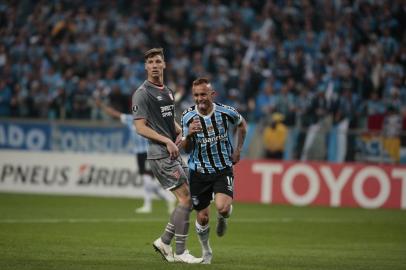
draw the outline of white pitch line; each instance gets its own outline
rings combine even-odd
[[[8,219],[0,220],[0,224],[3,223],[9,223],[13,224],[24,223],[131,223],[154,222],[162,222],[167,221],[167,220],[160,218],[139,219],[129,218],[106,219],[95,219],[89,218],[85,219],[81,218],[75,218],[63,219],[65,218],[58,219],[56,218],[52,219],[48,219],[44,218],[46,219]]]
[[[159,218],[141,218],[143,219],[129,218],[105,219],[81,218],[68,218],[70,219],[62,218],[61,219],[55,218],[49,219],[48,217],[43,219],[0,219],[0,224],[33,224],[37,223],[42,224],[76,223],[137,223],[160,222],[165,222],[169,219]],[[310,223],[359,223],[374,223],[374,220],[363,220],[345,219],[341,219],[333,218],[335,219],[321,218],[295,218],[284,217],[280,218],[260,218],[256,219],[238,218],[232,218],[229,222],[236,223],[291,223],[295,222]]]

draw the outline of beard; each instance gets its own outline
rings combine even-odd
[[[210,107],[211,102],[209,101],[204,101],[206,102],[201,102],[197,104],[197,107],[200,112],[205,113],[203,114],[209,113],[210,108],[211,106]]]
[[[207,106],[206,102],[200,102],[202,103],[198,103],[197,105],[200,111],[201,110],[206,110],[208,108],[208,104]]]

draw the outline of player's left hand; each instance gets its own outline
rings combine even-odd
[[[181,147],[182,143],[182,135],[180,132],[176,138],[175,143],[178,148]]]
[[[179,149],[173,141],[169,140],[168,141],[166,144],[166,145],[170,158],[173,160],[177,159],[180,153],[179,154]]]
[[[190,123],[189,128],[189,135],[193,135],[192,136],[196,133],[198,133],[202,131],[202,127],[199,119],[192,119],[194,120]]]

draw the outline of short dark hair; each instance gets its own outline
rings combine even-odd
[[[144,59],[147,60],[147,59],[152,57],[156,55],[161,55],[163,60],[164,58],[163,48],[153,48],[149,50],[144,53]]]
[[[193,86],[195,86],[203,84],[210,84],[210,82],[208,78],[204,77],[200,77],[198,78],[193,81]]]

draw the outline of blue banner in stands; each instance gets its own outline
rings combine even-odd
[[[0,120],[0,148],[7,149],[14,149],[34,151],[44,151],[51,150],[51,129],[49,124],[39,123],[16,123]]]
[[[113,128],[109,127],[85,127],[66,125],[59,125],[54,128],[53,133],[54,137],[52,149],[58,151],[80,152],[111,153],[115,153],[130,152],[132,145],[128,130],[124,127]]]
[[[0,149],[13,149],[18,150],[41,151],[81,152],[92,153],[131,153],[132,147],[132,141],[128,130],[124,127],[88,127],[79,125],[71,124],[45,123],[38,123],[16,122],[4,120],[0,120]]]

